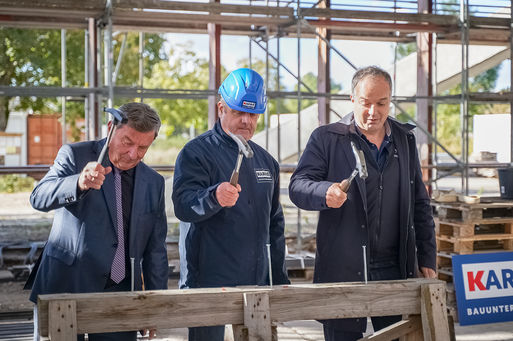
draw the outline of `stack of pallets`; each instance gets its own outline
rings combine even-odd
[[[452,255],[505,251],[513,251],[513,201],[496,198],[481,198],[481,203],[471,204],[458,202],[440,203],[433,202],[433,205],[438,213],[435,219],[436,227],[437,251],[437,270],[440,278],[449,282],[453,281],[452,260]]]

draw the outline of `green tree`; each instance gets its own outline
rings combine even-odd
[[[0,81],[0,85],[11,86],[61,86],[61,30],[43,30],[4,28],[0,28]],[[84,86],[84,32],[80,30],[68,30],[66,34],[67,72],[66,77],[68,86]],[[39,97],[21,97],[9,106],[10,98],[3,95],[0,99],[0,131],[5,131],[9,115],[9,109],[18,110],[31,110],[36,113],[45,114],[60,111],[59,100],[55,98]],[[128,33],[122,64],[117,80],[117,85],[133,86],[137,84],[138,78],[138,33]],[[165,39],[161,36],[154,34],[145,35],[145,75],[149,76],[154,65],[167,57],[162,48]],[[68,123],[73,124],[77,118],[84,116],[82,102],[68,102],[66,108]],[[120,47],[124,34],[119,34],[114,37],[113,44],[115,58],[119,55]]]
[[[398,43],[397,46],[397,59],[399,60],[411,54],[412,53],[416,52],[416,42],[410,42],[408,43]],[[393,45],[392,48],[396,48]]]
[[[451,153],[457,154],[461,154],[461,138],[462,134],[461,130],[460,109],[459,104],[439,104],[437,107],[437,134],[440,141]],[[476,92],[490,91],[494,89],[498,76],[500,66],[496,66],[469,80],[469,92]],[[492,108],[495,103],[469,103],[468,112],[471,120],[474,115],[487,114],[493,112]],[[443,95],[456,95],[461,93],[461,86],[460,84],[443,93]],[[469,124],[470,134],[473,130],[472,124]]]
[[[314,92],[317,92],[317,81],[318,77],[310,71],[302,77],[301,80],[308,88]],[[342,88],[342,84],[337,83],[332,79],[330,81],[330,93],[338,93]],[[297,112],[297,100],[293,99],[289,99],[287,102],[287,106],[291,112]],[[318,101],[315,99],[303,99],[301,102],[301,108],[307,108]],[[300,90],[308,92],[308,90],[303,85]],[[297,83],[294,87],[294,91],[297,91],[298,86]]]
[[[156,87],[168,89],[185,90],[207,90],[209,77],[208,60],[198,57],[195,53],[191,51],[191,43],[181,45],[177,45],[170,49],[168,53],[170,62],[164,61],[155,64],[151,73],[151,78],[146,78],[145,83],[147,87]],[[192,124],[199,132],[206,131],[208,124],[208,99],[149,99],[145,101],[154,107],[159,113],[162,119],[164,127],[163,132],[168,136],[187,131]],[[227,72],[222,68],[222,75]]]

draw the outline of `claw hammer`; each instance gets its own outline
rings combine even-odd
[[[230,184],[235,187],[238,185],[239,172],[243,156],[247,158],[252,158],[254,154],[252,149],[247,142],[242,136],[233,134],[234,133],[229,132],[230,137],[235,141],[238,147],[239,151],[237,161],[234,169],[231,176],[230,180]]]
[[[364,155],[362,150],[357,149],[355,143],[351,140],[351,147],[356,160],[356,167],[348,178],[343,180],[340,184],[342,191],[347,192],[354,178],[355,178],[358,173],[362,179],[366,179],[368,175],[366,163]]]

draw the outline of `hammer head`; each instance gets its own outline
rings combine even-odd
[[[243,153],[246,158],[252,158],[254,153],[252,149],[247,142],[242,136],[233,134],[234,133],[228,132],[231,138],[235,141],[238,146],[239,150],[239,152]]]
[[[356,161],[356,168],[358,171],[360,178],[365,179],[367,178],[368,174],[365,158],[362,150],[357,149],[356,144],[352,141],[351,140],[351,145]]]
[[[114,125],[116,125],[119,123],[126,123],[127,121],[127,119],[124,113],[117,109],[113,108],[103,108],[104,112],[108,112],[109,113],[113,116],[114,120]]]

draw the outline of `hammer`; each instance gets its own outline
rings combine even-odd
[[[242,136],[238,135],[228,132],[230,136],[236,143],[238,147],[239,151],[237,160],[236,165],[232,173],[230,180],[230,184],[235,187],[237,186],[239,175],[239,171],[241,164],[243,156],[246,156],[246,158],[252,158],[254,154],[251,148],[247,142]]]
[[[109,132],[108,133],[105,145],[103,147],[97,161],[98,163],[103,164],[104,158],[106,153],[108,149],[109,144],[114,131],[119,123],[126,123],[127,119],[124,113],[119,110],[112,108],[103,108],[104,112],[106,112],[110,113],[113,117],[113,125]]]
[[[351,141],[352,150],[356,160],[356,167],[348,178],[342,181],[340,184],[342,191],[347,192],[354,178],[355,178],[358,173],[362,179],[366,179],[368,175],[366,163],[364,155],[362,151],[356,148],[355,142]]]

